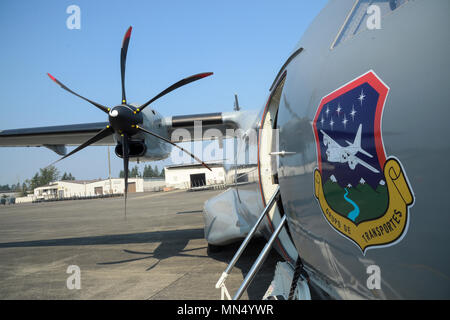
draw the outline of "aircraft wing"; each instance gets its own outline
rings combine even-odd
[[[98,122],[94,123],[78,124],[55,126],[28,128],[5,130],[0,130],[0,146],[6,147],[33,146],[60,145],[77,145],[81,144],[107,126],[108,122]],[[113,145],[114,143],[112,136],[111,136],[96,143],[95,145]]]
[[[322,130],[320,130],[323,135],[323,142],[325,146],[327,146],[331,144],[334,147],[340,147],[333,139]]]
[[[365,167],[375,173],[379,173],[379,171],[370,165],[359,158],[355,156],[354,157],[357,162]]]
[[[40,127],[4,130],[0,130],[0,147],[35,147],[42,146],[47,147],[59,154],[64,154],[65,146],[74,146],[82,144],[108,125],[108,122],[97,122],[95,123],[78,124],[55,126]],[[170,138],[175,130],[182,128],[188,130],[191,134],[191,140],[194,140],[194,127],[195,121],[202,121],[202,131],[201,140],[205,131],[212,128],[217,129],[225,136],[227,129],[245,128],[250,126],[256,116],[256,112],[248,111],[236,111],[238,112],[212,113],[189,115],[184,115],[168,117],[162,119],[162,124],[167,127]],[[92,144],[95,145],[115,145],[112,135]]]
[[[255,123],[257,115],[257,111],[235,111],[233,112],[211,113],[205,114],[185,115],[168,117],[163,119],[162,123],[168,128],[169,134],[172,142],[180,142],[177,135],[172,134],[178,129],[185,129],[190,133],[191,141],[209,139],[204,137],[204,134],[210,129],[214,129],[219,130],[223,137],[230,137],[227,131],[229,128],[234,130],[238,129],[247,130]],[[196,121],[201,121],[201,136],[197,136],[195,133],[195,125]]]

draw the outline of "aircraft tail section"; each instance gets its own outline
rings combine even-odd
[[[357,149],[358,151],[371,158],[373,157],[371,154],[361,148],[361,142],[362,128],[362,124],[360,124],[356,135],[353,143],[353,147]]]
[[[353,146],[359,149],[361,149],[361,138],[362,128],[362,124],[360,124],[356,135],[353,143]]]

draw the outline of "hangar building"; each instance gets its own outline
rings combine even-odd
[[[225,184],[225,169],[222,163],[206,163],[211,168],[212,172],[200,164],[178,165],[167,166],[164,168],[165,172],[165,176],[166,186],[170,188],[181,189],[188,189],[192,188],[212,185]]]

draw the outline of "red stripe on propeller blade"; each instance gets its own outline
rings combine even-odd
[[[55,82],[57,83],[59,82],[55,79],[57,78],[55,78],[49,73],[46,74]]]
[[[132,30],[132,27],[130,26],[127,31],[124,37],[122,47],[123,49],[125,41],[130,38]]]

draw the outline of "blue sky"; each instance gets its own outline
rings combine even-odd
[[[95,101],[108,106],[119,104],[121,99],[119,58],[122,38],[129,25],[134,27],[128,52],[126,82],[128,102],[142,103],[176,81],[195,73],[211,71],[214,75],[175,91],[159,100],[153,105],[163,116],[228,111],[233,109],[234,93],[238,93],[241,107],[245,109],[260,109],[267,98],[268,90],[278,71],[312,20],[326,4],[326,0],[252,1],[205,1],[201,0],[181,1],[30,1],[2,0],[0,4],[0,32],[2,43],[0,54],[0,129],[7,129],[107,121],[106,115],[91,105],[59,88],[45,74],[49,72],[73,90]],[[47,148],[0,148],[0,185],[22,182],[59,157]],[[104,178],[108,176],[107,147],[90,147],[56,164],[60,172],[70,172],[78,179]],[[66,8],[73,3],[81,8],[81,30],[71,30],[66,27]],[[111,147],[112,176],[118,176],[123,161],[115,156]],[[164,163],[156,162],[160,168]]]

